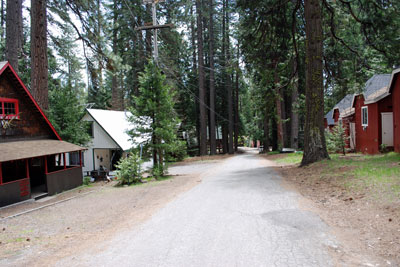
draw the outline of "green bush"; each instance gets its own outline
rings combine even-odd
[[[187,148],[186,143],[185,141],[177,140],[174,142],[169,147],[169,151],[167,160],[172,162],[176,161],[180,161],[184,160],[187,156]]]
[[[167,169],[167,165],[161,166],[163,165],[159,165],[157,166],[153,166],[152,171],[152,175],[157,179],[161,178],[166,173]]]
[[[121,185],[139,182],[141,178],[140,168],[142,163],[139,157],[138,153],[136,153],[130,152],[126,158],[121,158],[119,162],[118,163],[116,172],[117,176],[118,184]]]
[[[86,186],[90,184],[91,180],[91,177],[89,176],[85,176],[83,179],[83,185],[87,185]]]
[[[345,154],[346,141],[350,138],[346,136],[345,129],[343,126],[341,121],[339,121],[339,124],[335,126],[332,130],[333,131],[326,130],[326,140],[327,150],[330,152],[342,152],[344,156]]]

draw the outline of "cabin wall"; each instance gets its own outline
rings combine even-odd
[[[100,165],[110,168],[103,163],[100,163],[100,155],[98,158],[98,149],[120,149],[119,147],[110,137],[99,124],[95,121],[93,119],[90,115],[86,114],[82,120],[89,121],[93,122],[93,136],[91,140],[87,146],[89,148],[84,153],[84,165],[83,170],[84,172],[91,171],[95,169],[99,169]],[[96,162],[93,165],[93,159]],[[103,161],[105,158],[103,156]]]
[[[376,103],[365,105],[363,95],[358,95],[355,100],[355,110],[356,132],[356,151],[369,154],[375,154],[379,152],[379,132],[378,134],[380,128],[378,124],[379,120],[378,117],[378,104]],[[363,128],[362,123],[361,107],[368,106],[368,126]]]
[[[364,104],[364,99],[362,95],[356,97],[355,102],[355,110],[356,132],[356,151],[369,154],[375,154],[379,153],[379,148],[382,141],[382,125],[381,112],[392,112],[392,96],[389,96],[381,100],[376,103],[372,103],[367,105]],[[361,107],[365,107],[363,106],[368,106],[368,126],[363,128],[362,123]]]
[[[392,102],[393,108],[394,134],[394,151],[400,153],[400,80],[398,75],[396,75],[396,80],[394,86],[392,90]]]
[[[5,129],[0,128],[0,142],[17,141],[31,139],[54,139],[55,135],[46,122],[29,97],[22,91],[25,90],[21,88],[16,89],[12,81],[7,76],[4,72],[0,77],[0,98],[6,98],[17,99],[19,103],[19,119],[13,119],[11,128]]]
[[[386,97],[378,102],[378,122],[379,128],[378,135],[379,145],[382,144],[382,118],[381,113],[386,112],[393,112],[392,97],[392,95],[390,95]]]
[[[83,184],[82,167],[73,167],[51,173],[46,174],[47,186],[48,191],[49,195],[53,195],[57,193],[60,193],[64,191],[72,189],[79,186]]]
[[[30,182],[29,178],[25,178],[20,180],[0,185],[0,207],[1,207],[29,199],[31,194],[30,189]]]
[[[337,124],[339,120],[340,113],[339,109],[335,109],[334,112],[333,117],[335,124]]]

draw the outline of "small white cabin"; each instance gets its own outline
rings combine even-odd
[[[146,138],[136,138],[133,142],[131,137],[126,132],[135,126],[127,119],[132,113],[125,111],[118,111],[94,109],[86,109],[86,113],[82,119],[82,120],[90,122],[90,134],[92,139],[87,146],[89,148],[84,152],[83,163],[83,172],[85,173],[89,171],[105,169],[108,170],[115,170],[115,165],[124,154],[132,148],[137,147],[140,143],[144,143],[149,140]]]

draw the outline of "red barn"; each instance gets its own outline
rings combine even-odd
[[[85,148],[62,141],[58,134],[32,96],[8,62],[0,62],[0,207],[31,198],[59,193],[82,184],[82,175],[81,152]],[[71,151],[69,163],[65,155]]]
[[[400,81],[399,77],[400,69],[399,67],[398,69],[394,70],[392,74],[391,80],[389,85],[388,92],[392,95],[393,117],[393,122],[394,126],[393,131],[393,138],[394,148],[395,152],[396,152],[400,153]]]
[[[354,99],[353,107],[355,108],[356,136],[356,151],[369,154],[374,154],[379,153],[381,144],[383,144],[388,147],[393,147],[393,121],[392,96],[387,91],[391,76],[390,74],[382,74],[380,75],[375,75],[366,82],[364,93],[356,96]]]
[[[332,111],[332,120],[334,121],[334,125],[338,125],[339,121],[341,121],[343,126],[345,129],[346,136],[348,137],[346,144],[346,148],[354,150],[356,141],[355,136],[355,117],[354,115],[355,111],[352,106],[354,97],[354,94],[348,94],[337,104],[335,106]]]

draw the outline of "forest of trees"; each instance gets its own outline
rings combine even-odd
[[[271,146],[274,151],[284,147],[304,149],[304,165],[327,157],[323,125],[323,115],[347,94],[361,91],[366,80],[376,73],[390,73],[398,63],[400,48],[400,2],[391,0],[201,0],[167,0],[157,4],[157,19],[162,24],[174,24],[172,28],[158,29],[158,66],[173,94],[174,109],[179,118],[179,133],[187,133],[189,154],[234,153],[240,143],[261,140],[266,153]],[[140,31],[137,27],[152,24],[151,4],[144,4],[142,0],[39,0],[33,1],[13,0],[1,0],[0,51],[1,60],[8,60],[46,112],[63,139],[79,144],[86,144],[85,128],[79,121],[86,107],[119,110],[134,109],[141,94],[140,78],[153,54],[153,31]]]

